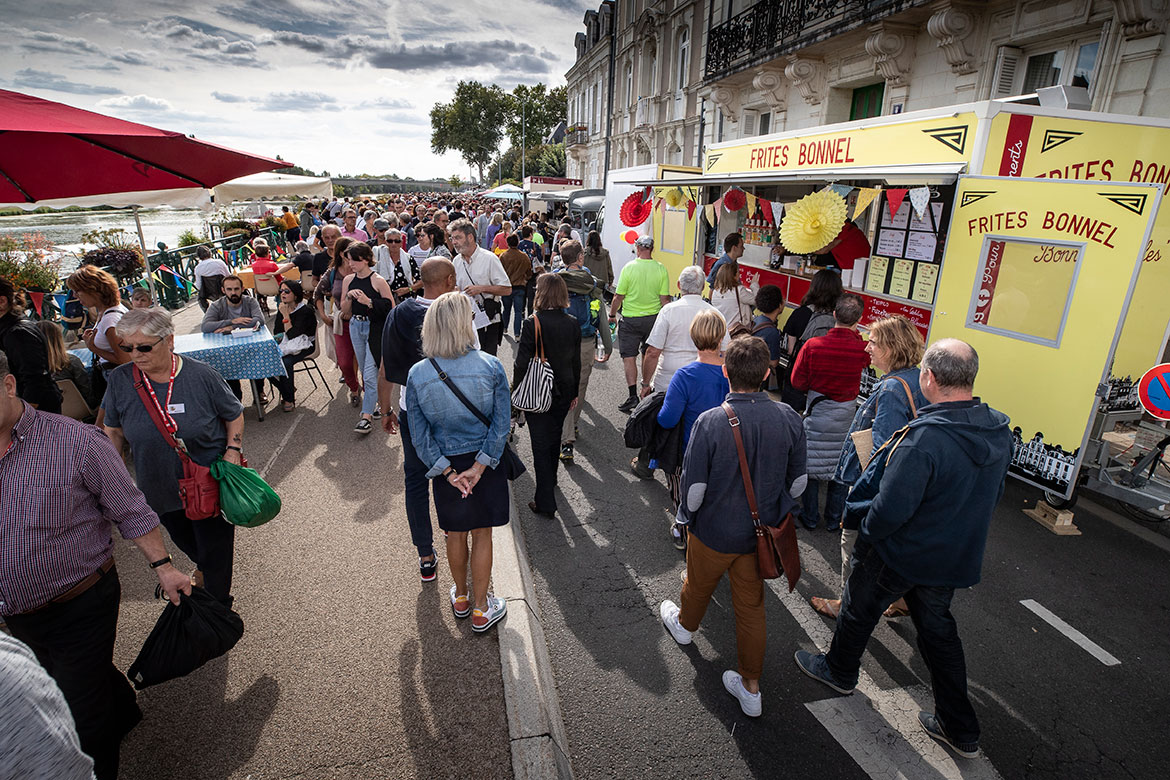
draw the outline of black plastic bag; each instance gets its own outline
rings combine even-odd
[[[175,678],[187,675],[207,662],[228,652],[242,636],[244,627],[241,617],[202,588],[192,586],[190,595],[181,594],[181,603],[177,606],[169,601],[127,674],[137,690]]]

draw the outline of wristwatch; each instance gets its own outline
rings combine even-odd
[[[448,466],[442,473],[443,478],[446,479],[452,474],[457,473],[457,471],[453,466]]]
[[[242,454],[242,450],[239,446],[231,445],[227,445],[226,449],[236,451]]]
[[[155,569],[172,562],[172,558],[169,554],[166,557],[157,561],[150,563],[150,568]]]

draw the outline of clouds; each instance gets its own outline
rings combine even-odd
[[[162,111],[174,111],[174,106],[165,99],[152,97],[142,94],[133,96],[124,95],[114,98],[109,98],[98,101],[98,106],[105,108],[124,109],[135,111],[157,112]]]
[[[216,64],[265,69],[270,65],[258,56],[256,44],[228,30],[182,17],[172,16],[146,23],[143,27],[144,33],[166,43],[173,52],[174,47],[184,50],[188,57]]]
[[[71,81],[60,75],[49,72],[26,68],[16,72],[11,82],[14,87],[28,89],[41,89],[75,94],[90,95],[115,95],[120,94],[122,90],[109,86],[95,85]]]

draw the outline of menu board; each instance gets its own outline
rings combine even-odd
[[[905,199],[902,203],[892,218],[890,214],[888,202],[883,202],[881,227],[886,228],[892,228],[904,230],[907,229],[912,209],[909,199]]]
[[[931,211],[928,209],[923,212],[922,216],[920,219],[915,211],[911,213],[908,226],[910,230],[923,231],[934,231],[931,219]]]
[[[896,297],[909,298],[915,263],[911,260],[895,259],[893,263],[893,271],[890,283],[889,294]]]
[[[886,281],[889,265],[889,258],[876,255],[870,258],[865,283],[865,289],[870,292],[878,294],[884,294]]]
[[[918,263],[916,271],[911,299],[927,304],[933,304],[938,276],[938,266],[931,263]]]
[[[876,251],[884,255],[888,255],[894,257],[902,257],[904,252],[904,248],[907,235],[907,231],[894,229],[882,229],[878,235]]]
[[[932,232],[923,232],[912,230],[908,233],[904,257],[911,260],[930,262],[935,259],[937,236]]]

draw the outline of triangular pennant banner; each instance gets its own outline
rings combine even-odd
[[[759,199],[754,195],[750,193],[745,193],[749,218],[754,216],[757,211],[757,207]]]
[[[759,198],[759,204],[760,210],[763,216],[770,224],[775,225],[776,223],[773,212],[773,207],[772,202],[763,198]]]
[[[643,203],[651,199],[652,188],[648,186],[643,189],[643,190],[641,199]]]
[[[686,205],[687,209],[688,221],[693,219],[694,215],[697,205],[694,200],[688,200]]]
[[[859,188],[852,218],[854,220],[867,209],[880,192],[878,188]]]
[[[43,292],[37,292],[29,291],[29,296],[38,315],[42,315],[42,309],[44,294]]]
[[[916,215],[919,220],[923,219],[925,213],[930,200],[930,191],[929,187],[923,186],[909,190],[909,195],[912,206]]]
[[[849,185],[837,184],[833,184],[829,186],[832,191],[843,198],[846,198],[854,188]]]
[[[53,296],[58,312],[63,313],[68,299],[68,294],[60,293]]]
[[[906,188],[892,188],[886,190],[887,203],[891,219],[893,219],[904,200],[909,190]]]
[[[710,227],[715,227],[717,223],[715,219],[715,206],[712,204],[708,204],[703,207],[705,219]]]

